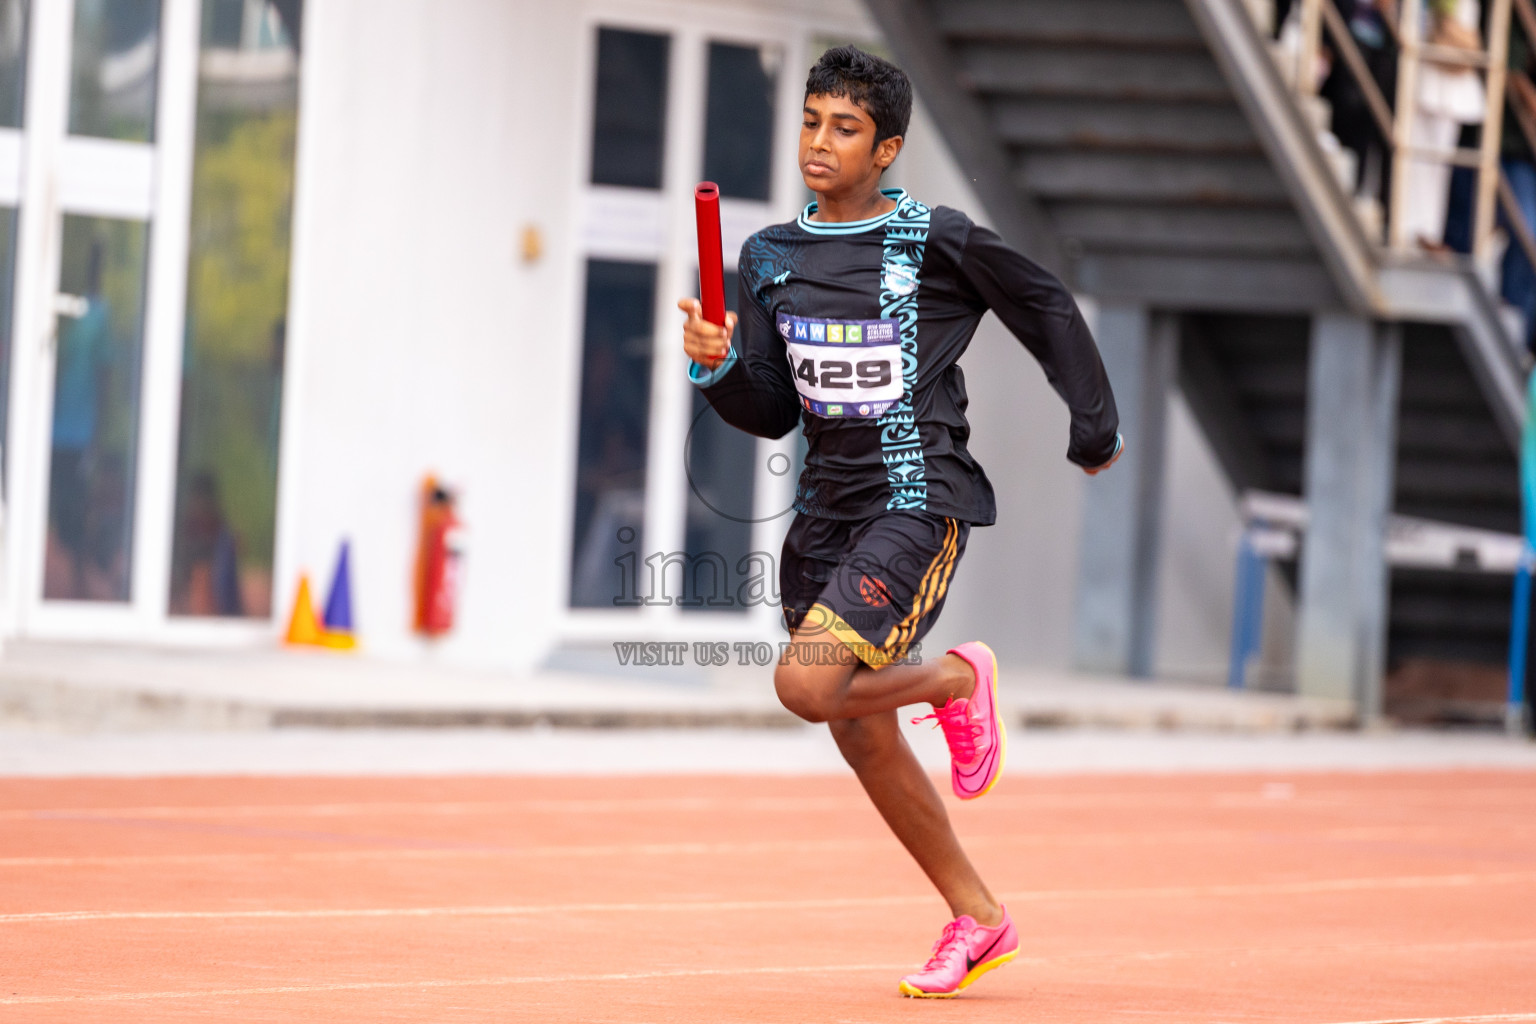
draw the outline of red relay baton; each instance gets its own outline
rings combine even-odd
[[[726,320],[718,186],[712,182],[705,181],[698,184],[695,189],[700,290],[703,318],[718,326],[725,326]]]

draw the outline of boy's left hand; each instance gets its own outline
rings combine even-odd
[[[1095,475],[1108,469],[1120,458],[1124,451],[1125,447],[1123,436],[1117,433],[1114,452],[1107,462],[1094,467],[1083,467],[1084,472],[1089,475]]]

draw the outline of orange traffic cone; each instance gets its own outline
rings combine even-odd
[[[293,609],[286,637],[286,643],[297,645],[318,645],[323,643],[323,633],[313,603],[307,574],[301,574]]]

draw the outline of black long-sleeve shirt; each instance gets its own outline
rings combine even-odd
[[[956,209],[927,207],[898,190],[886,190],[898,205],[888,214],[855,223],[823,223],[812,220],[814,202],[796,221],[766,228],[746,240],[739,261],[739,322],[727,361],[712,371],[693,363],[689,374],[724,421],[757,436],[779,438],[803,420],[809,448],[794,507],[804,514],[833,519],[862,519],[883,510],[922,509],[983,526],[996,521],[995,495],[986,475],[967,450],[966,391],[959,361],[986,310],[991,309],[1035,357],[1072,414],[1067,458],[1083,467],[1104,464],[1115,452],[1118,418],[1110,385],[1094,342],[1072,297],[1058,280]]]

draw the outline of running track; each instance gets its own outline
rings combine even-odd
[[[1508,772],[1009,778],[980,803],[953,808],[958,829],[1022,928],[1022,955],[951,1003],[905,1001],[894,990],[898,976],[923,958],[947,915],[848,778],[65,779],[0,781],[0,1021],[649,1022],[1177,1022],[1536,1021],[1536,774]]]

